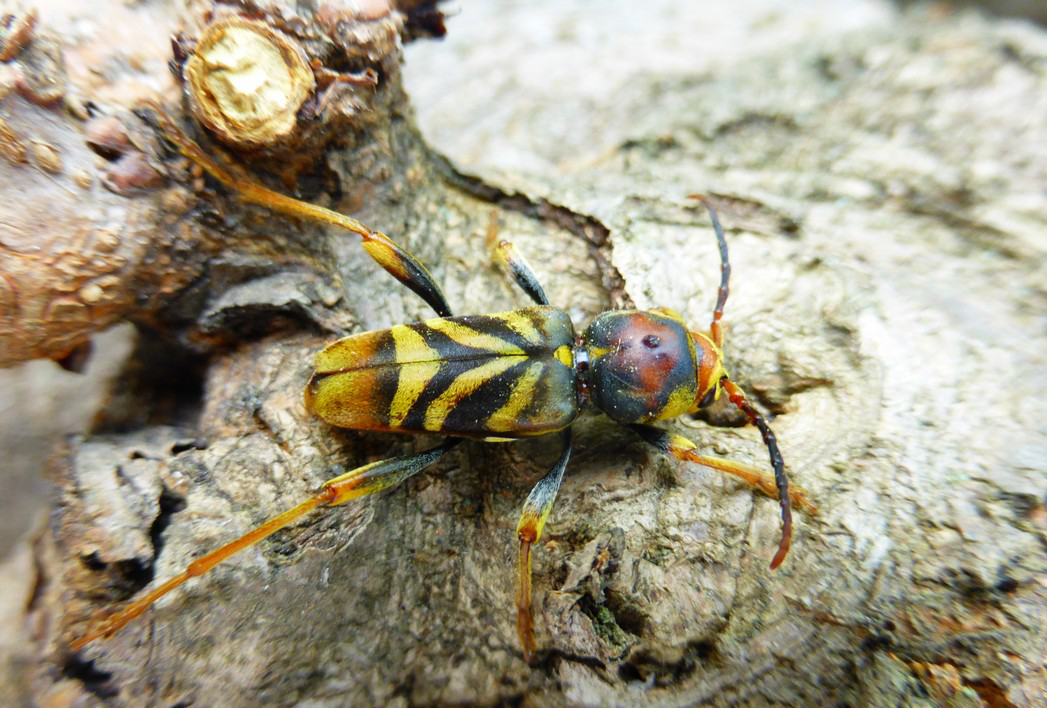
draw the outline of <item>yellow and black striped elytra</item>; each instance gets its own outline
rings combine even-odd
[[[546,306],[536,306],[498,314],[444,318],[351,336],[328,345],[316,357],[315,370],[306,387],[306,407],[330,424],[353,429],[392,432],[438,433],[477,438],[518,438],[560,431],[574,421],[579,409],[572,353],[575,337],[573,325],[564,311]]]
[[[375,462],[334,477],[304,502],[206,555],[103,622],[73,644],[74,650],[99,637],[112,634],[174,588],[316,509],[340,504],[396,485],[430,465],[465,438],[503,440],[557,433],[563,449],[555,465],[533,488],[523,506],[517,529],[519,551],[516,604],[517,628],[524,656],[528,661],[536,649],[531,606],[531,551],[541,538],[571,454],[570,426],[583,408],[591,406],[632,429],[645,441],[674,457],[732,474],[780,501],[783,533],[770,567],[781,564],[791,545],[792,503],[811,512],[815,509],[800,491],[790,491],[778,445],[771,428],[727,374],[723,363],[721,318],[728,291],[730,269],[724,233],[713,207],[700,195],[710,215],[721,255],[721,284],[708,331],[692,331],[669,309],[601,313],[578,338],[566,312],[550,306],[535,274],[510,243],[502,242],[497,251],[516,282],[537,305],[497,314],[454,317],[440,289],[420,262],[389,238],[344,215],[285,197],[216,164],[160,113],[162,128],[189,158],[248,201],[291,215],[344,228],[360,236],[366,250],[380,266],[421,296],[441,316],[436,319],[345,337],[320,350],[305,392],[305,407],[332,425],[367,431],[446,434],[444,444],[415,454]],[[723,394],[758,427],[768,450],[772,476],[749,465],[698,454],[696,445],[685,437],[650,425],[709,405]]]

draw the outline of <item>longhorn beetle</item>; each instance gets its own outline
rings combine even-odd
[[[423,298],[440,315],[437,319],[344,337],[320,350],[305,391],[305,408],[332,425],[357,430],[408,433],[440,433],[449,437],[443,444],[420,453],[371,463],[331,479],[307,500],[188,565],[185,570],[102,622],[71,646],[76,650],[97,638],[113,634],[168,592],[320,507],[330,507],[392,487],[418,473],[467,438],[500,442],[557,432],[563,449],[555,465],[535,486],[525,502],[517,529],[519,552],[516,603],[518,633],[527,661],[535,651],[531,598],[531,555],[553,506],[571,451],[571,425],[585,405],[592,405],[664,453],[739,477],[781,502],[782,534],[770,568],[781,564],[791,545],[791,504],[814,511],[802,492],[790,491],[774,432],[725,371],[722,349],[724,337],[720,322],[728,293],[730,270],[725,236],[714,207],[702,195],[694,195],[709,211],[721,258],[721,283],[708,332],[689,331],[679,315],[668,309],[610,311],[599,315],[578,337],[566,312],[551,306],[533,271],[510,243],[503,240],[496,251],[515,281],[537,305],[497,314],[454,317],[439,287],[421,263],[384,235],[343,214],[283,196],[218,164],[181,132],[157,106],[150,104],[164,132],[186,156],[245,200],[287,215],[339,226],[361,236],[365,250],[391,275]],[[773,478],[748,465],[698,454],[694,442],[649,424],[712,405],[723,394],[759,429],[769,454]]]

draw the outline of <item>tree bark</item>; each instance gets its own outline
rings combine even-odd
[[[327,69],[380,68],[378,87],[344,94],[360,118],[341,139],[324,132],[322,113],[296,147],[307,159],[281,160],[279,149],[207,145],[273,186],[337,208],[392,236],[429,266],[458,313],[494,312],[526,303],[490,262],[490,241],[509,236],[534,264],[552,302],[565,306],[578,327],[609,306],[672,307],[697,329],[708,323],[720,272],[708,218],[685,195],[710,193],[727,227],[734,278],[726,310],[728,370],[772,420],[792,478],[820,507],[816,515],[798,514],[794,549],[778,572],[767,569],[778,535],[777,505],[731,479],[663,457],[603,417],[576,424],[576,452],[535,560],[536,618],[542,662],[523,662],[513,621],[514,531],[522,500],[558,454],[548,439],[505,445],[468,443],[395,491],[317,514],[188,583],[110,639],[69,652],[91,616],[180,571],[192,559],[303,499],[334,472],[434,442],[335,430],[308,416],[300,397],[314,351],[339,333],[383,327],[432,315],[363,253],[355,236],[273,216],[192,173],[130,109],[141,95],[108,93],[123,152],[142,155],[129,192],[93,186],[99,213],[121,225],[113,303],[63,326],[42,308],[36,328],[17,320],[4,344],[29,356],[63,356],[102,322],[130,319],[139,327],[136,347],[93,432],[68,443],[53,465],[58,490],[48,530],[35,544],[35,587],[26,610],[33,654],[24,693],[40,703],[106,700],[119,704],[384,703],[710,703],[1036,705],[1047,692],[1047,520],[1043,471],[1047,464],[1045,333],[1047,225],[1047,35],[1039,28],[976,16],[899,12],[867,1],[835,14],[828,4],[775,15],[723,3],[722,12],[673,6],[672,21],[645,20],[616,7],[591,22],[549,3],[538,16],[469,6],[449,27],[456,52],[436,42],[407,56],[435,74],[457,60],[472,68],[420,117],[424,130],[451,158],[438,156],[418,134],[401,85],[399,43]],[[248,13],[302,43],[310,57],[375,41],[358,16],[331,23],[315,6],[270,2]],[[22,91],[4,99],[11,133],[34,145],[21,113],[47,116],[64,161],[92,149],[84,122],[28,101]],[[668,424],[714,454],[762,466],[767,462],[757,431],[683,419]],[[195,37],[209,21],[204,3],[184,8],[138,4],[124,13],[163,12],[170,31]],[[5,264],[8,282],[66,289],[81,308],[89,281],[54,274],[23,279]],[[382,19],[408,35],[434,25],[426,7],[402,7]],[[16,178],[48,182],[39,162],[3,165]],[[33,260],[8,248],[3,254],[20,266]],[[567,39],[541,45],[551,26]],[[428,91],[416,74],[407,90]]]

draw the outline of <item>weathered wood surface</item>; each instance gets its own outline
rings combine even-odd
[[[729,231],[734,277],[727,316],[730,371],[773,419],[792,477],[821,507],[817,517],[800,516],[793,553],[777,573],[766,569],[777,535],[777,505],[716,474],[665,459],[601,418],[579,423],[574,457],[536,561],[538,639],[552,653],[534,669],[521,661],[512,615],[514,528],[522,500],[557,452],[546,440],[506,446],[469,444],[403,488],[305,522],[194,581],[116,636],[72,657],[63,649],[92,613],[154,575],[167,578],[196,555],[299,500],[340,466],[433,442],[336,432],[305,414],[300,395],[313,351],[337,329],[380,327],[428,314],[369,260],[352,237],[278,219],[170,170],[163,187],[127,199],[169,234],[171,222],[218,248],[198,255],[208,274],[126,315],[147,327],[95,433],[71,442],[54,465],[60,490],[49,531],[36,545],[36,587],[30,606],[25,696],[69,702],[100,697],[119,703],[473,703],[520,699],[570,704],[707,702],[1037,704],[1045,693],[1047,615],[1045,542],[1047,236],[1047,33],[1032,26],[969,15],[897,13],[885,3],[812,3],[802,11],[785,2],[761,7],[611,9],[594,19],[549,6],[512,10],[466,6],[446,42],[411,48],[407,92],[420,98],[422,132],[452,160],[434,156],[391,93],[370,138],[326,157],[343,197],[312,193],[394,236],[428,262],[460,312],[506,309],[524,300],[488,262],[492,223],[529,255],[554,302],[565,304],[578,325],[612,303],[671,306],[697,325],[707,320],[718,275],[709,222],[683,197],[696,190],[716,195]],[[717,454],[764,464],[757,433],[681,420],[674,425]],[[453,71],[458,79],[431,89],[428,77]],[[186,276],[173,261],[162,277]]]

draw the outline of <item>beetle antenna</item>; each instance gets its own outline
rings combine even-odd
[[[700,194],[695,194],[688,197],[700,201],[708,210],[717,239],[721,262],[721,281],[716,304],[714,310],[710,330],[713,340],[717,347],[723,348],[723,333],[719,323],[723,315],[723,311],[729,292],[729,281],[731,270],[728,257],[727,245],[723,228],[719,220],[717,212],[707,197]]]
[[[727,393],[731,402],[745,414],[751,423],[760,430],[763,440],[768,449],[773,469],[782,518],[782,534],[778,549],[770,565],[771,569],[778,568],[791,547],[792,523],[791,505],[788,487],[788,482],[784,469],[784,461],[778,447],[776,437],[764,418],[755,409],[746,398],[742,390],[726,376],[720,380],[720,384]]]
[[[784,469],[784,461],[778,447],[776,437],[767,422],[746,398],[743,391],[726,376],[720,380],[720,384],[727,393],[731,402],[746,415],[749,421],[759,429],[769,454],[782,515],[782,534],[777,551],[770,565],[771,569],[777,568],[785,558],[791,546],[792,526],[791,504],[788,488],[788,482]],[[701,194],[693,194],[688,197],[700,201],[708,210],[717,239],[721,261],[721,282],[710,328],[710,334],[716,346],[723,349],[723,333],[719,322],[723,315],[723,311],[729,292],[730,267],[726,239],[717,212],[708,198]]]

